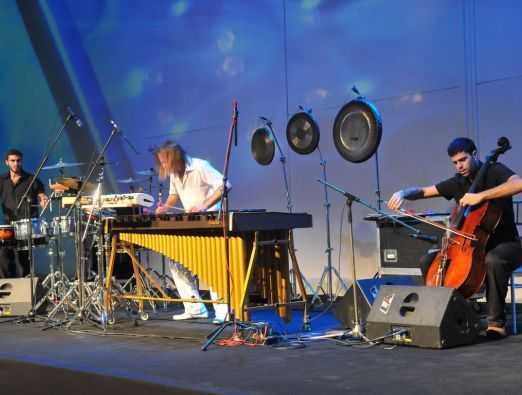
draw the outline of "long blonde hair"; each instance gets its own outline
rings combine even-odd
[[[184,175],[187,161],[187,155],[184,149],[180,145],[168,140],[155,151],[154,156],[160,180],[163,180],[169,177],[172,172],[180,178]],[[158,157],[161,152],[167,157],[167,166],[164,168],[161,164]]]

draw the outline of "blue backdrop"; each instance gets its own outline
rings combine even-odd
[[[286,203],[280,162],[276,160],[268,167],[259,166],[250,156],[251,132],[260,125],[259,115],[272,119],[287,160],[294,211],[307,211],[314,215],[314,228],[297,232],[298,257],[308,279],[318,278],[326,262],[324,192],[315,179],[321,176],[320,155],[299,156],[288,149],[284,133],[287,119],[301,106],[311,108],[321,127],[320,149],[326,162],[330,181],[376,205],[376,164],[373,158],[362,164],[347,163],[337,154],[332,141],[332,123],[341,106],[354,98],[350,90],[354,83],[382,112],[384,130],[379,152],[381,189],[384,198],[405,185],[431,184],[454,173],[445,153],[448,140],[460,135],[475,138],[483,154],[495,146],[497,136],[508,135],[514,148],[501,160],[520,173],[522,160],[516,153],[522,143],[519,122],[522,81],[522,70],[520,50],[522,5],[516,1],[433,0],[365,1],[318,0],[212,1],[175,0],[89,1],[57,0],[28,5],[25,1],[4,0],[0,12],[0,132],[3,147],[16,146],[26,153],[26,168],[33,169],[63,119],[65,106],[70,105],[84,118],[84,128],[70,127],[49,161],[88,161],[111,133],[108,119],[114,119],[137,152],[116,136],[107,156],[118,164],[109,168],[107,183],[109,189],[125,191],[127,187],[116,180],[136,176],[135,171],[152,167],[151,149],[166,139],[178,140],[193,156],[206,158],[221,170],[234,99],[239,103],[239,143],[232,154],[230,179],[234,187],[231,194],[231,208],[262,208],[285,211]],[[362,220],[369,210],[355,205],[357,264],[360,277],[373,274],[377,268],[375,225]],[[348,277],[345,235],[339,235],[343,198],[330,192],[335,265]],[[441,199],[411,204],[411,208],[439,211],[451,206]],[[41,176],[45,180],[56,175],[49,171]],[[74,173],[81,174],[86,168],[75,168]]]

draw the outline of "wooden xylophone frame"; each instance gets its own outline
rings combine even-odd
[[[144,301],[152,301],[172,303],[178,302],[229,303],[238,319],[244,321],[250,320],[250,311],[261,309],[276,309],[279,316],[286,321],[291,319],[290,305],[305,305],[304,318],[307,325],[308,309],[307,296],[293,246],[293,232],[288,230],[231,233],[229,242],[231,259],[230,274],[226,270],[226,263],[224,259],[224,237],[209,230],[195,231],[177,231],[173,234],[168,231],[148,231],[128,229],[116,230],[111,231],[111,245],[107,268],[105,288],[105,307],[108,317],[114,317],[114,299],[133,300],[138,306],[140,315],[144,314]],[[136,247],[146,248],[157,252],[184,265],[208,285],[216,291],[221,298],[217,300],[202,300],[173,298],[168,295],[158,280],[149,274],[136,255]],[[112,289],[112,280],[117,253],[124,253],[130,257],[133,273],[136,283],[136,293],[115,294]],[[292,261],[292,265],[301,294],[301,301],[290,301],[289,256]],[[252,289],[259,291],[261,301],[254,306],[250,299]],[[225,286],[228,279],[229,275],[232,285],[231,300],[227,300]],[[144,283],[145,279],[157,292],[151,295]]]

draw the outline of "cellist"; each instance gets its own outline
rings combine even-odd
[[[512,272],[522,264],[522,246],[515,222],[512,196],[522,191],[522,179],[510,169],[501,163],[493,163],[487,170],[482,184],[476,193],[467,193],[475,177],[482,164],[477,155],[477,150],[473,141],[468,138],[456,138],[448,146],[447,153],[457,173],[452,177],[434,185],[423,187],[411,187],[395,192],[388,202],[388,207],[393,210],[398,210],[405,200],[412,200],[437,197],[441,196],[449,200],[453,199],[462,207],[478,205],[486,201],[493,201],[501,207],[502,213],[498,224],[491,235],[486,247],[486,257],[485,261],[487,266],[486,279],[487,317],[488,323],[486,332],[488,337],[497,338],[502,338],[507,335],[506,328],[505,299],[508,287],[508,282]],[[428,254],[421,259],[421,269],[424,275],[436,255],[436,251]]]

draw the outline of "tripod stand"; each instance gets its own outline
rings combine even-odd
[[[42,282],[42,286],[47,289],[46,293],[42,296],[36,306],[37,311],[46,301],[50,302],[55,307],[57,304],[64,305],[60,302],[64,297],[69,287],[69,281],[64,269],[64,258],[65,252],[63,244],[63,239],[64,233],[70,233],[72,222],[66,217],[61,217],[61,205],[59,199],[61,199],[63,192],[58,193],[54,190],[50,197],[49,203],[50,211],[52,212],[53,201],[58,201],[57,208],[57,215],[51,223],[49,234],[49,249],[48,254],[50,259],[49,264],[49,273]],[[54,315],[48,314],[46,318],[51,319]],[[45,207],[40,215],[41,217],[45,209]]]
[[[341,286],[346,290],[349,288],[341,277],[339,272],[336,268],[332,266],[332,250],[331,243],[330,220],[330,207],[331,207],[328,196],[328,188],[326,184],[323,185],[324,191],[324,201],[326,224],[326,235],[327,247],[326,251],[327,257],[327,264],[324,268],[321,276],[311,300],[311,305],[313,305],[316,300],[320,298],[319,293],[322,289],[324,295],[325,294],[323,285],[326,280],[326,293],[328,301],[331,302],[335,299],[333,293],[333,274]],[[322,168],[323,177],[323,181],[327,183],[327,178],[326,161],[322,156],[320,149],[318,149],[320,157],[320,164]]]

